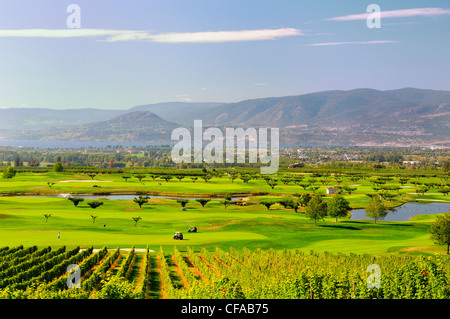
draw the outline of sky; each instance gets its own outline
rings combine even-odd
[[[179,101],[192,102],[236,102],[249,99],[293,95],[329,90],[348,90],[358,88],[369,88],[387,90],[409,87],[450,91],[450,1],[387,0],[313,1],[289,0],[131,0],[127,1],[105,0],[74,0],[12,1],[0,0],[0,108],[51,108],[58,109],[79,108],[128,109],[134,106],[154,103]],[[367,7],[373,3],[382,11],[378,14]]]

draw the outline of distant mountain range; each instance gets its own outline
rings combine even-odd
[[[22,139],[31,140],[80,141],[129,142],[151,141],[155,142],[170,141],[171,131],[180,125],[165,120],[152,112],[140,111],[127,113],[106,121],[100,121],[76,126],[54,127],[35,130],[24,130],[20,132],[16,132]]]
[[[170,133],[177,126],[192,127],[194,119],[202,119],[204,126],[229,127],[280,127],[281,140],[282,144],[311,145],[382,145],[401,146],[443,144],[450,146],[450,91],[443,91],[405,88],[396,90],[382,91],[371,89],[358,89],[346,91],[326,91],[295,96],[255,99],[232,103],[187,103],[175,102],[144,105],[125,110],[80,109],[73,110],[25,109],[0,109],[0,136],[19,139],[68,140],[80,140],[122,142],[170,141]]]
[[[109,120],[121,115],[138,111],[148,111],[157,114],[168,121],[179,122],[183,123],[189,117],[191,113],[196,113],[222,104],[224,103],[193,103],[171,102],[161,103],[137,106],[126,110],[115,110],[88,108],[78,109],[68,109],[62,110],[39,108],[12,108],[0,109],[0,130],[13,130],[18,129],[23,130],[38,129],[54,127],[61,127],[88,124],[94,122]]]

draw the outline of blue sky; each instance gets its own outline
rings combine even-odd
[[[261,97],[293,95],[336,89],[346,90],[363,87],[385,90],[409,87],[450,90],[450,40],[450,3],[446,1],[360,1],[238,0],[211,0],[111,1],[95,0],[47,1],[0,1],[0,108],[15,107],[75,108],[90,107],[113,109],[125,109],[138,105],[171,101],[205,102],[232,102]],[[372,2],[381,8],[381,28],[368,28],[366,8]],[[65,11],[70,4],[77,4],[81,10],[79,29],[69,29],[65,20],[72,14]]]

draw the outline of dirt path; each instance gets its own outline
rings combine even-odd
[[[163,280],[161,270],[161,262],[158,254],[156,257],[156,269],[159,275],[159,280],[160,284],[159,291],[159,295],[161,299],[168,299],[168,296],[166,292],[165,293],[164,285],[166,284]]]
[[[183,256],[185,257],[188,263],[190,268],[192,269],[193,273],[197,276],[204,282],[208,282],[203,276],[202,274],[192,261],[187,255]]]
[[[145,253],[146,251],[146,249],[144,248],[135,248],[135,252],[140,252]],[[127,252],[131,251],[132,248],[120,248],[120,251],[127,251]],[[95,253],[101,250],[102,249],[93,249],[93,253]],[[115,251],[116,249],[116,248],[114,249],[108,249],[108,251]],[[149,252],[155,252],[155,250],[150,250],[149,248]],[[80,251],[83,251],[87,249],[85,249],[80,249]]]
[[[189,288],[188,282],[187,282],[185,277],[182,272],[174,256],[172,255],[171,254],[171,259],[176,272],[183,286],[187,291]]]
[[[214,268],[201,254],[198,254],[198,255],[202,260],[216,275],[220,277],[222,276],[221,273]]]
[[[214,258],[225,267],[230,270],[230,267],[217,256],[215,255],[214,254]]]

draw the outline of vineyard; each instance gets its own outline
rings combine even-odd
[[[0,248],[0,299],[116,299],[189,299],[217,298],[228,299],[275,299],[366,299],[370,298],[391,299],[442,299],[450,297],[449,273],[450,263],[446,256],[420,257],[383,256],[377,257],[367,255],[319,253],[294,250],[250,250],[245,248],[240,251],[230,248],[226,251],[219,248],[209,251],[205,249],[195,252],[189,247],[182,252],[175,247],[170,253],[161,249],[154,251],[148,249],[106,249],[85,249],[61,247],[57,249],[19,246]],[[76,288],[67,288],[74,273],[66,273],[67,267],[73,264],[79,265],[80,285]],[[379,286],[369,287],[367,279],[374,275],[367,271],[368,265],[379,265]]]

